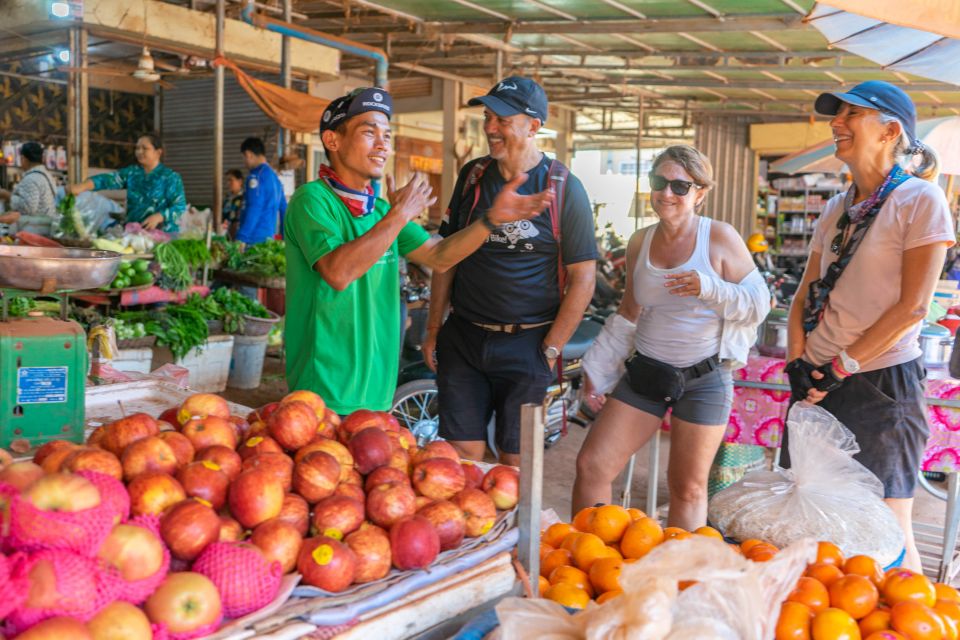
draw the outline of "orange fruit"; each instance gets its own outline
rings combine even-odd
[[[541,562],[540,571],[540,576],[548,577],[553,570],[561,566],[569,566],[573,564],[572,555],[569,551],[562,549],[556,549],[548,554]]]
[[[834,581],[829,587],[830,606],[842,609],[858,620],[864,617],[876,608],[879,598],[879,593],[877,588],[869,578],[855,574],[849,574]]]
[[[844,562],[844,558],[841,550],[836,544],[824,541],[820,541],[818,544],[817,558],[816,562],[821,563],[832,564],[842,568]]]
[[[635,521],[641,518],[646,517],[646,513],[641,510],[636,508],[631,507],[626,510],[630,516],[632,521]]]
[[[667,527],[663,529],[664,541],[669,540],[676,539],[680,540],[689,538],[693,535],[684,529],[677,527]]]
[[[559,548],[567,550],[572,552],[574,545],[581,535],[585,535],[582,533],[577,531],[573,531],[565,536],[559,546]]]
[[[891,611],[891,625],[894,630],[903,634],[912,640],[942,640],[946,634],[946,629],[943,622],[933,609],[919,602],[912,600],[904,600],[894,605]]]
[[[573,544],[572,552],[574,565],[584,571],[588,571],[591,565],[598,559],[607,556],[609,550],[604,541],[594,534],[590,533],[582,533]]]
[[[943,616],[949,618],[959,625],[960,623],[960,601],[939,598],[935,603],[933,608]]]
[[[555,550],[555,548],[548,544],[541,542],[540,547],[539,555],[541,564],[545,557],[551,552]]]
[[[891,629],[891,613],[887,610],[875,609],[859,621],[859,626],[862,637],[866,637],[878,631],[882,631]]]
[[[703,526],[696,529],[693,533],[699,535],[710,537],[722,540],[723,538],[722,534],[716,529],[712,527],[708,526]]]
[[[814,578],[808,577],[801,577],[798,581],[796,588],[788,596],[786,600],[788,601],[801,603],[807,606],[814,614],[824,610],[830,606],[830,598],[827,588],[820,582]]]
[[[822,563],[817,563],[809,565],[805,573],[806,576],[815,578],[828,587],[834,581],[844,576],[841,569],[835,565]]]
[[[951,600],[960,602],[960,591],[949,585],[939,582],[934,584],[934,587],[937,600]]]
[[[898,632],[891,630],[880,630],[872,633],[864,638],[864,640],[910,640]]]
[[[602,604],[614,598],[623,594],[623,591],[620,589],[616,589],[607,591],[598,596],[596,600],[596,604]]]
[[[572,522],[574,528],[579,531],[584,532],[589,532],[589,520],[592,514],[598,507],[585,507],[576,514]]]
[[[955,619],[947,614],[939,610],[935,606],[934,609],[935,614],[940,618],[945,628],[946,632],[944,636],[944,640],[958,640],[958,636],[960,636],[960,627]]]
[[[562,582],[570,584],[585,591],[592,597],[593,595],[593,588],[590,582],[588,575],[575,567],[567,566],[562,566],[555,569],[548,578],[551,586]]]
[[[765,562],[770,560],[778,553],[778,549],[773,545],[762,543],[753,546],[744,554],[747,559],[756,562]]]
[[[877,561],[870,557],[865,555],[856,555],[846,560],[843,565],[842,569],[845,574],[854,574],[866,577],[878,588],[883,584],[884,578],[884,574],[881,567]]]
[[[924,576],[905,569],[900,569],[888,573],[881,590],[882,595],[887,603],[892,606],[904,601],[911,600],[918,602],[928,607],[932,607],[936,601],[936,592],[933,584]]]
[[[538,592],[541,597],[550,586],[551,586],[549,582],[546,577],[542,576],[538,576]]]
[[[567,523],[555,523],[546,529],[541,536],[542,542],[556,548],[560,546],[566,536],[574,530],[573,526]]]
[[[811,623],[811,640],[860,640],[860,632],[856,621],[845,611],[835,608],[828,608],[815,614]]]
[[[626,529],[632,521],[630,514],[624,508],[617,505],[604,505],[595,509],[590,514],[587,525],[587,531],[596,535],[606,543],[618,542]]]
[[[766,544],[762,540],[756,539],[747,539],[740,544],[740,547],[744,554],[749,551],[749,549],[758,544]]]
[[[569,583],[563,582],[552,585],[548,588],[542,596],[569,608],[581,609],[585,608],[590,601],[590,597],[587,592]]]
[[[664,541],[664,532],[657,521],[646,516],[630,524],[624,533],[620,542],[621,552],[625,558],[639,558],[644,556],[654,547]]]
[[[799,602],[788,601],[783,603],[775,629],[775,640],[810,640],[811,621],[814,615],[810,608]]]
[[[588,573],[590,581],[597,593],[602,593],[620,588],[619,578],[623,564],[622,560],[613,558],[602,558],[595,561],[590,568]]]
[[[623,559],[622,555],[619,551],[615,546],[607,545],[604,557],[611,558],[615,558],[621,560]]]

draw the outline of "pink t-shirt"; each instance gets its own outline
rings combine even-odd
[[[807,338],[804,359],[818,366],[827,362],[851,345],[887,311],[899,301],[903,253],[909,249],[940,242],[955,243],[954,225],[944,193],[938,185],[918,178],[910,178],[894,190],[887,199],[847,267],[832,290],[821,322]],[[831,249],[832,241],[838,232],[837,223],[843,212],[844,193],[830,198],[821,216],[811,242],[811,251],[821,254],[819,278],[838,257]],[[863,372],[880,369],[911,361],[923,355],[917,339],[923,322],[919,321],[887,352],[868,362],[861,362]]]

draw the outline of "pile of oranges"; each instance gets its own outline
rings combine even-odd
[[[819,542],[816,562],[811,564],[783,605],[776,629],[775,640],[958,640],[958,626],[960,622],[960,593],[952,587],[941,583],[933,583],[924,576],[905,569],[893,568],[883,572],[879,564],[870,556],[860,555],[845,559],[837,546],[828,542]]]
[[[662,528],[657,521],[638,509],[626,509],[616,505],[585,508],[577,513],[572,523],[556,523],[541,532],[539,590],[542,596],[571,608],[583,609],[592,598],[601,604],[621,594],[619,579],[623,564],[635,562],[656,546],[668,540],[686,538],[696,534],[722,539],[721,533],[710,527],[701,527],[692,533],[682,529],[672,527]]]

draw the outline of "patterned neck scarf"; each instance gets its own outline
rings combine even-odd
[[[850,222],[856,224],[860,222],[873,207],[884,192],[892,180],[902,172],[899,166],[896,166],[889,172],[883,181],[867,199],[855,204],[853,202],[857,190],[856,185],[852,185],[848,190],[845,196],[844,205],[844,209]]]
[[[318,177],[326,182],[347,207],[351,214],[356,217],[362,217],[373,212],[376,200],[372,187],[368,186],[364,191],[358,191],[346,186],[341,179],[329,165],[322,164],[318,173]]]

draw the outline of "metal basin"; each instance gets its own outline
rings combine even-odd
[[[787,317],[784,311],[777,309],[772,311],[758,329],[757,349],[762,356],[784,358],[786,354],[787,340]]]
[[[119,253],[108,251],[82,249],[0,245],[0,287],[46,292],[65,291],[98,288],[111,282],[118,272],[121,258]]]

